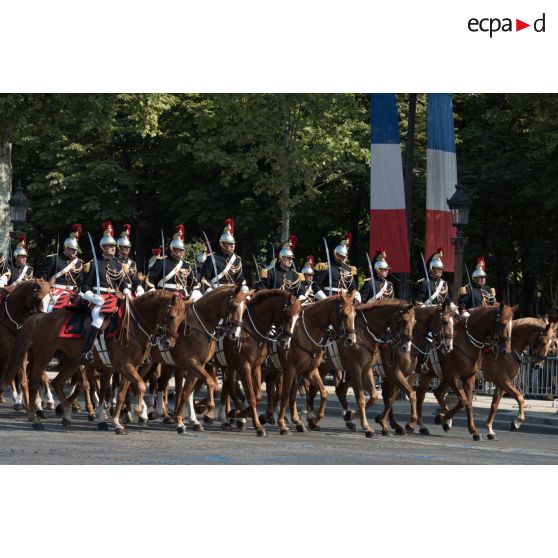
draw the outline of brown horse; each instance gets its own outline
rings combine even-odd
[[[325,412],[325,408],[328,394],[317,372],[317,368],[323,359],[325,347],[334,339],[348,346],[356,344],[354,292],[349,296],[342,292],[338,295],[330,297],[303,308],[293,334],[291,346],[287,352],[279,351],[283,374],[280,409],[278,419],[278,424],[281,434],[290,434],[289,429],[286,424],[285,417],[287,405],[290,401],[292,418],[296,425],[297,431],[304,432],[304,426],[298,414],[295,397],[296,393],[295,377],[300,376],[304,377],[313,374],[317,378],[320,394],[320,405],[314,424],[318,425]]]
[[[532,366],[538,366],[544,363],[548,354],[553,349],[557,334],[558,323],[549,324],[542,320],[534,318],[524,318],[513,321],[512,336],[512,355],[489,355],[482,361],[482,371],[484,379],[496,385],[492,401],[489,415],[486,422],[487,432],[487,438],[492,441],[497,439],[493,429],[493,423],[499,404],[504,392],[508,394],[517,401],[519,409],[517,418],[511,422],[510,427],[512,431],[518,430],[525,420],[524,411],[524,398],[521,392],[513,383],[520,371],[522,353],[527,350],[527,359]]]
[[[473,415],[473,392],[477,373],[480,367],[483,352],[495,351],[510,354],[512,350],[511,342],[513,314],[517,307],[511,307],[502,303],[498,306],[482,307],[472,310],[469,316],[456,323],[454,327],[454,350],[446,355],[438,351],[438,357],[442,373],[442,382],[433,392],[443,412],[436,415],[435,422],[443,426],[444,431],[449,431],[452,419],[456,412],[465,407],[467,413],[468,429],[476,442],[483,438],[476,428]],[[429,434],[428,429],[422,424],[422,406],[427,388],[435,374],[432,369],[429,373],[421,374],[417,394],[417,411],[422,434]],[[456,405],[450,409],[444,399],[448,387],[452,388],[458,397]]]
[[[124,434],[124,427],[120,424],[118,408],[122,406],[128,385],[132,382],[138,390],[138,401],[135,411],[137,415],[143,415],[146,408],[143,398],[145,391],[145,385],[136,368],[142,363],[150,346],[158,341],[168,348],[173,347],[178,334],[178,329],[184,317],[184,301],[167,292],[154,292],[145,294],[131,301],[125,300],[126,308],[120,333],[117,337],[106,341],[107,351],[114,370],[123,374],[123,381],[119,392],[116,411],[113,418],[116,434]],[[59,338],[59,332],[71,310],[62,309],[28,319],[17,338],[8,363],[9,370],[26,370],[27,356],[32,367],[29,376],[29,399],[28,418],[35,430],[43,430],[44,426],[35,413],[35,398],[42,373],[56,351],[61,361],[60,371],[53,382],[53,386],[62,406],[64,414],[61,422],[66,428],[71,425],[71,405],[66,398],[63,389],[64,383],[79,366],[82,344],[82,339]],[[103,364],[96,350],[92,366],[99,369]]]
[[[375,419],[381,426],[383,435],[389,435],[387,419],[397,435],[414,432],[418,420],[416,400],[416,394],[408,379],[415,369],[419,360],[419,353],[428,353],[435,348],[445,355],[453,351],[454,311],[449,304],[445,303],[441,305],[425,306],[415,309],[416,324],[413,330],[412,341],[412,350],[408,352],[394,351],[390,348],[380,348],[381,364],[385,375],[382,384],[382,396],[384,403],[384,411]],[[404,428],[394,419],[393,406],[402,388],[409,399],[411,413],[410,418]],[[430,346],[425,350],[425,343]]]
[[[228,367],[238,373],[243,386],[247,405],[246,409],[239,408],[239,400],[234,401],[237,407],[236,418],[243,418],[251,414],[253,425],[258,436],[266,436],[266,432],[259,419],[257,412],[257,406],[261,398],[261,367],[266,357],[268,350],[267,342],[277,341],[282,350],[288,351],[296,324],[300,316],[301,310],[301,303],[287,291],[278,289],[265,289],[256,293],[248,304],[240,349],[228,340],[224,343],[225,356]],[[234,394],[234,386],[229,385],[229,393]],[[270,338],[272,327],[275,331]]]

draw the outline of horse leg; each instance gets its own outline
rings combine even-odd
[[[72,377],[75,369],[79,364],[65,355],[61,354],[59,357],[60,363],[59,372],[53,380],[52,382],[52,386],[60,403],[58,408],[59,410],[58,416],[62,416],[61,422],[65,429],[71,427],[72,411],[72,407],[71,403],[65,395],[64,388],[65,383]]]
[[[36,412],[36,401],[39,387],[42,375],[43,368],[35,362],[32,366],[30,375],[28,379],[29,395],[27,407],[28,407],[28,421],[32,423],[32,428],[35,430],[44,430],[44,426]]]
[[[50,387],[48,374],[46,372],[43,372],[42,381],[44,388],[44,393],[42,396],[43,403],[46,409],[51,410],[55,410],[55,404]]]
[[[373,370],[371,366],[364,374],[363,381],[363,386],[366,393],[367,391],[369,398],[366,403],[365,410],[367,410],[375,404],[379,397],[377,392],[375,380]]]
[[[523,395],[519,389],[515,386],[511,380],[505,379],[503,382],[502,388],[510,395],[515,399],[518,404],[519,409],[518,414],[515,420],[510,423],[510,431],[517,431],[524,422],[525,420],[524,409],[525,403],[525,399]]]
[[[486,423],[487,432],[487,436],[488,440],[498,440],[493,430],[493,422],[500,402],[503,394],[503,389],[497,386],[495,389],[492,400],[489,414]]]
[[[242,367],[240,372],[241,380],[243,385],[247,403],[252,417],[252,421],[258,437],[265,437],[267,434],[264,427],[262,425],[259,420],[257,409],[257,402],[256,395],[254,391],[251,366],[249,362],[245,360],[242,364]]]
[[[439,403],[445,407],[446,407],[445,401],[442,395],[449,382],[451,382],[451,387],[457,395],[457,402],[455,406],[446,411],[443,411],[437,414],[435,418],[435,424],[443,424],[443,429],[447,432],[451,427],[451,420],[455,414],[457,412],[462,408],[467,408],[467,395],[465,389],[464,389],[462,380],[458,378],[452,378],[446,382],[442,381],[442,382],[436,391],[440,396]]]
[[[343,418],[346,423],[352,421],[356,416],[357,412],[350,410],[347,399],[347,395],[349,387],[353,387],[349,385],[349,381],[345,378],[338,382],[335,388],[335,392],[337,397],[341,404],[342,408]]]
[[[14,402],[13,407],[15,411],[21,411],[24,406],[24,396],[27,402],[29,400],[28,389],[28,381],[26,373],[22,372],[21,379],[21,386],[25,385],[25,392],[22,386],[21,391],[18,391],[17,382],[15,378],[11,381],[12,398]]]
[[[416,389],[417,401],[417,412],[419,429],[419,433],[423,435],[429,435],[430,433],[428,428],[424,425],[423,418],[423,404],[427,390],[434,376],[434,373],[427,373],[425,374],[420,374],[419,379],[419,384]]]
[[[127,395],[128,389],[131,383],[129,379],[125,376],[122,375],[120,385],[118,389],[113,417],[113,425],[115,429],[115,433],[119,435],[126,434],[124,426],[120,422],[120,417],[123,406]]]
[[[476,375],[474,374],[469,378],[465,381],[465,390],[467,399],[466,406],[467,415],[469,431],[472,435],[475,441],[480,441],[482,438],[481,434],[477,431],[476,426],[474,421],[473,408],[473,394],[476,381]]]
[[[277,422],[280,429],[280,434],[285,435],[290,434],[290,431],[286,424],[285,417],[287,406],[290,402],[296,371],[293,365],[288,362],[283,371],[279,412]]]
[[[446,397],[449,390],[449,385],[443,378],[438,387],[435,389],[433,393],[437,401],[440,408],[443,413],[447,413],[449,411],[449,407],[446,401]],[[451,429],[452,425],[452,418],[444,421],[442,425],[445,432],[447,432]]]
[[[405,426],[405,431],[408,433],[412,433],[416,429],[418,421],[417,406],[417,397],[413,388],[410,384],[407,377],[400,371],[398,371],[397,380],[401,388],[403,389],[409,400],[410,408],[410,416],[408,421]],[[389,418],[395,420],[393,416],[393,409]],[[397,427],[396,432],[397,434]]]
[[[361,426],[364,429],[366,438],[375,438],[377,435],[368,423],[366,415],[366,400],[363,385],[363,378],[361,370],[354,371],[354,372],[348,369],[346,372],[352,386],[354,393],[356,399]]]

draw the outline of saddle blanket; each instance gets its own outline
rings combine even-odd
[[[71,311],[61,327],[59,333],[59,338],[76,339],[81,339],[90,326],[91,322],[91,318],[88,312]],[[106,339],[110,339],[116,336],[120,331],[124,309],[123,305],[118,308],[118,312],[111,315],[108,319],[109,321],[104,333]]]

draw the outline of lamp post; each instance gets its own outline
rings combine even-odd
[[[462,281],[463,271],[464,248],[468,240],[463,233],[463,229],[469,224],[469,214],[471,207],[471,201],[463,189],[461,185],[457,184],[455,193],[447,201],[452,217],[452,223],[456,230],[456,237],[452,238],[451,242],[455,249],[455,261],[452,293],[454,300],[457,300]]]
[[[19,180],[16,188],[14,191],[9,203],[10,207],[10,214],[14,229],[13,234],[17,236],[20,231],[19,230],[26,221],[27,213],[30,207],[28,198],[26,196],[21,185],[21,180]]]

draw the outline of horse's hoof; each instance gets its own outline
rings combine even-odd
[[[476,441],[481,441],[482,439],[482,435],[477,433],[478,434],[473,434],[473,440]]]
[[[97,423],[97,429],[100,431],[108,431],[108,424],[105,422],[100,422],[102,423]]]
[[[232,429],[232,425],[228,422],[222,422],[221,425],[221,429],[227,431],[233,430]]]
[[[380,416],[379,414],[375,416],[374,421],[379,424],[380,422]]]
[[[125,435],[127,434],[124,428],[122,427],[117,427],[115,430],[115,434],[120,435]]]
[[[178,426],[176,430],[179,435],[182,435],[186,434],[187,431],[185,426]]]
[[[268,424],[273,425],[277,424],[276,423],[276,422],[273,416],[272,416],[267,420]]]
[[[415,427],[413,427],[406,423],[405,428],[407,434],[410,434],[414,433],[415,429]]]
[[[240,421],[242,420],[237,420],[236,423],[237,428],[242,431],[246,430],[247,426],[246,427],[246,422]]]
[[[280,430],[280,434],[283,435],[290,435],[291,433],[289,429],[285,428],[281,428]]]
[[[17,412],[19,412],[23,410],[23,405],[19,403],[18,404],[14,404],[14,410]]]
[[[399,425],[398,424],[395,428],[395,434],[399,436],[403,436],[406,435],[406,432],[404,428]]]
[[[145,426],[146,425],[148,424],[148,419],[147,419],[143,417],[139,417],[138,419],[138,423]]]
[[[319,431],[320,429],[319,425],[316,422],[315,418],[311,417],[313,418],[309,418],[307,422],[310,429],[311,430],[315,431]]]
[[[390,433],[389,429],[385,428],[386,429],[382,429],[382,436],[390,437],[391,435],[391,431]]]
[[[62,425],[65,429],[67,429],[71,427],[71,420],[70,420],[65,417],[63,417],[61,421]]]
[[[353,432],[356,432],[357,428],[356,424],[348,421],[348,422],[345,423],[347,428]]]
[[[448,432],[450,431],[451,427],[448,423],[443,423],[442,425],[443,431],[447,433]]]
[[[90,422],[94,422],[96,419],[96,415],[94,414],[90,415],[88,415],[88,421]]]
[[[158,418],[156,412],[155,412],[152,411],[148,413],[148,420],[153,421],[157,419]]]
[[[510,424],[510,431],[514,432],[517,431],[518,431],[518,427],[515,422],[516,421],[512,421]]]
[[[64,411],[62,405],[59,403],[55,408],[55,413],[56,417],[61,417],[64,415]]]
[[[487,435],[487,439],[490,440],[494,441],[498,441],[498,439],[495,434],[491,433],[488,433]]]
[[[206,415],[204,415],[203,418],[204,423],[208,425],[212,425],[214,421],[214,419],[213,418]]]
[[[267,437],[267,432],[264,430],[266,429],[256,430],[257,436],[258,437]]]
[[[425,427],[420,427],[419,432],[422,435],[430,435],[429,429]]]
[[[435,424],[439,425],[442,424],[442,418],[440,414],[438,412],[435,417]]]
[[[32,423],[32,429],[36,431],[44,431],[45,429],[44,425],[41,423],[34,423],[36,422]]]
[[[260,414],[258,417],[259,422],[263,425],[264,423],[265,425],[267,421],[265,416],[264,414]]]
[[[296,431],[299,432],[305,432],[306,429],[302,423],[298,423],[297,425],[296,423]]]
[[[351,410],[347,410],[344,414],[344,419],[346,422],[350,422],[352,419],[352,414]]]
[[[42,419],[46,419],[46,415],[43,410],[40,410],[40,409],[36,411],[36,415],[40,418]]]
[[[370,439],[377,438],[378,436],[378,435],[375,431],[371,430],[367,430],[365,433],[365,437]]]
[[[204,432],[204,428],[202,424],[198,423],[197,423],[193,425],[193,431],[198,432]]]
[[[163,422],[165,424],[173,424],[175,422],[173,418],[168,416],[166,417],[164,417]]]

